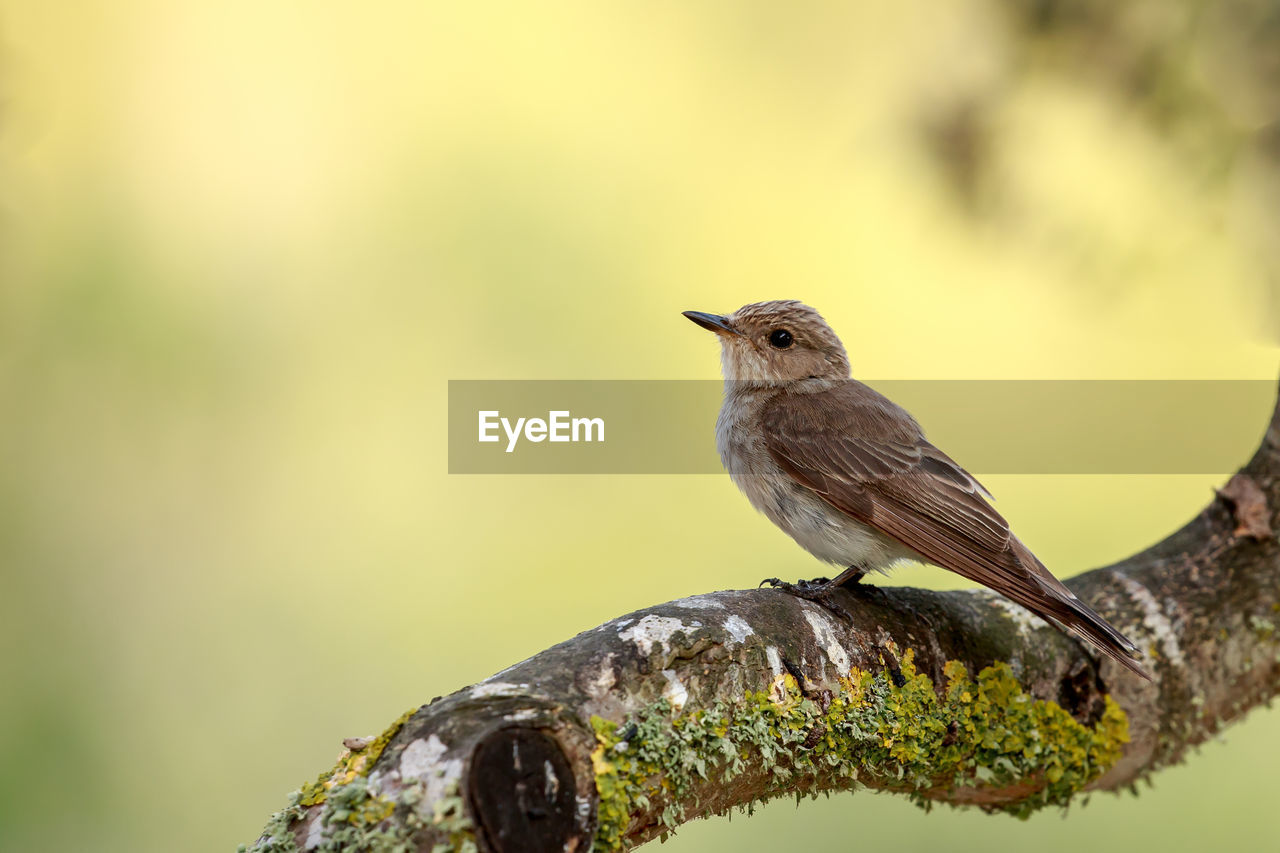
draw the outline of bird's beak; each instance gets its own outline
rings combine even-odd
[[[683,316],[700,326],[721,335],[735,335],[739,334],[725,316],[693,311],[684,311]]]

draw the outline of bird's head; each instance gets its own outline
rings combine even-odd
[[[729,315],[718,315],[692,311],[683,312],[685,317],[720,336],[722,347],[722,368],[726,380],[771,383],[790,382],[809,378],[848,379],[850,368],[845,349],[834,332],[814,309],[798,301],[786,300],[748,304]]]

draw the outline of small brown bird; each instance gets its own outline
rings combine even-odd
[[[840,586],[858,582],[869,570],[883,570],[901,558],[939,565],[994,590],[1053,623],[1068,634],[1088,642],[1130,670],[1148,679],[1135,645],[1079,599],[1044,567],[987,501],[989,493],[964,469],[925,439],[922,429],[909,413],[869,387],[850,378],[850,364],[839,338],[815,310],[797,301],[772,301],[747,305],[726,316],[689,311],[683,316],[721,336],[725,397],[717,423],[717,447],[726,470],[753,505],[817,558],[846,568],[835,578],[789,584],[771,578],[768,582],[797,595],[833,606],[829,595]]]

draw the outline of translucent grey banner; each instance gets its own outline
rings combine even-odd
[[[930,440],[975,474],[1228,474],[1244,464],[1258,444],[1268,424],[1276,393],[1274,380],[891,380],[866,383],[907,409],[920,422]],[[449,473],[454,474],[709,474],[722,472],[715,446],[715,422],[725,387],[720,380],[454,380],[449,382]]]

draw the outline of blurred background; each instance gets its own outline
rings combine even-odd
[[[618,614],[688,594],[816,573],[818,565],[754,512],[725,477],[451,476],[445,472],[447,379],[713,378],[719,369],[715,342],[678,315],[684,308],[723,312],[762,298],[804,298],[839,329],[861,379],[1034,378],[1275,378],[1280,209],[1280,10],[1272,1],[772,3],[336,3],[152,0],[57,4],[0,0],[0,848],[8,850],[226,850],[252,838],[289,792],[332,762],[344,737],[378,732],[399,714]],[[1280,716],[1262,709],[1136,796],[1095,795],[1089,806],[1017,820],[943,809],[927,815],[899,799],[860,794],[686,826],[667,848],[678,852],[884,846],[895,850],[1263,848],[1272,839]],[[1142,549],[1196,514],[1222,476],[985,478],[1020,534],[1058,574],[1071,574]],[[940,571],[908,567],[893,583],[949,586]]]

